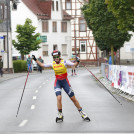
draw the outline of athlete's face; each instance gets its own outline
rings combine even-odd
[[[53,58],[55,62],[59,62],[60,60],[60,56],[59,55],[55,55],[54,57],[53,55]]]

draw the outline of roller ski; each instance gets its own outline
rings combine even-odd
[[[60,122],[64,122],[63,121],[64,116],[63,115],[60,111],[58,114],[58,117],[56,117],[56,123]]]
[[[90,118],[82,111],[84,110],[80,110],[79,112],[82,118],[86,121],[90,121]]]

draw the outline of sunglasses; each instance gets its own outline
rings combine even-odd
[[[53,56],[54,59],[61,57],[59,56]]]

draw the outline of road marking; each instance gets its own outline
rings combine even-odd
[[[32,105],[31,108],[31,110],[35,109],[35,105]]]
[[[41,87],[42,86],[38,87],[41,88]]]
[[[35,93],[38,93],[38,90],[36,90]]]
[[[42,83],[45,84],[45,83],[46,82]]]
[[[36,100],[37,97],[35,96],[33,96],[33,100]]]
[[[48,81],[50,80],[45,80]]]
[[[23,127],[28,121],[29,120],[23,120],[19,125],[19,127]]]

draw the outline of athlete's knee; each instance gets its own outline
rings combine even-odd
[[[69,92],[68,90],[68,95],[70,98],[74,96],[74,92],[70,86]]]
[[[62,95],[61,94],[61,92],[59,91],[57,91],[55,92],[56,96]]]

